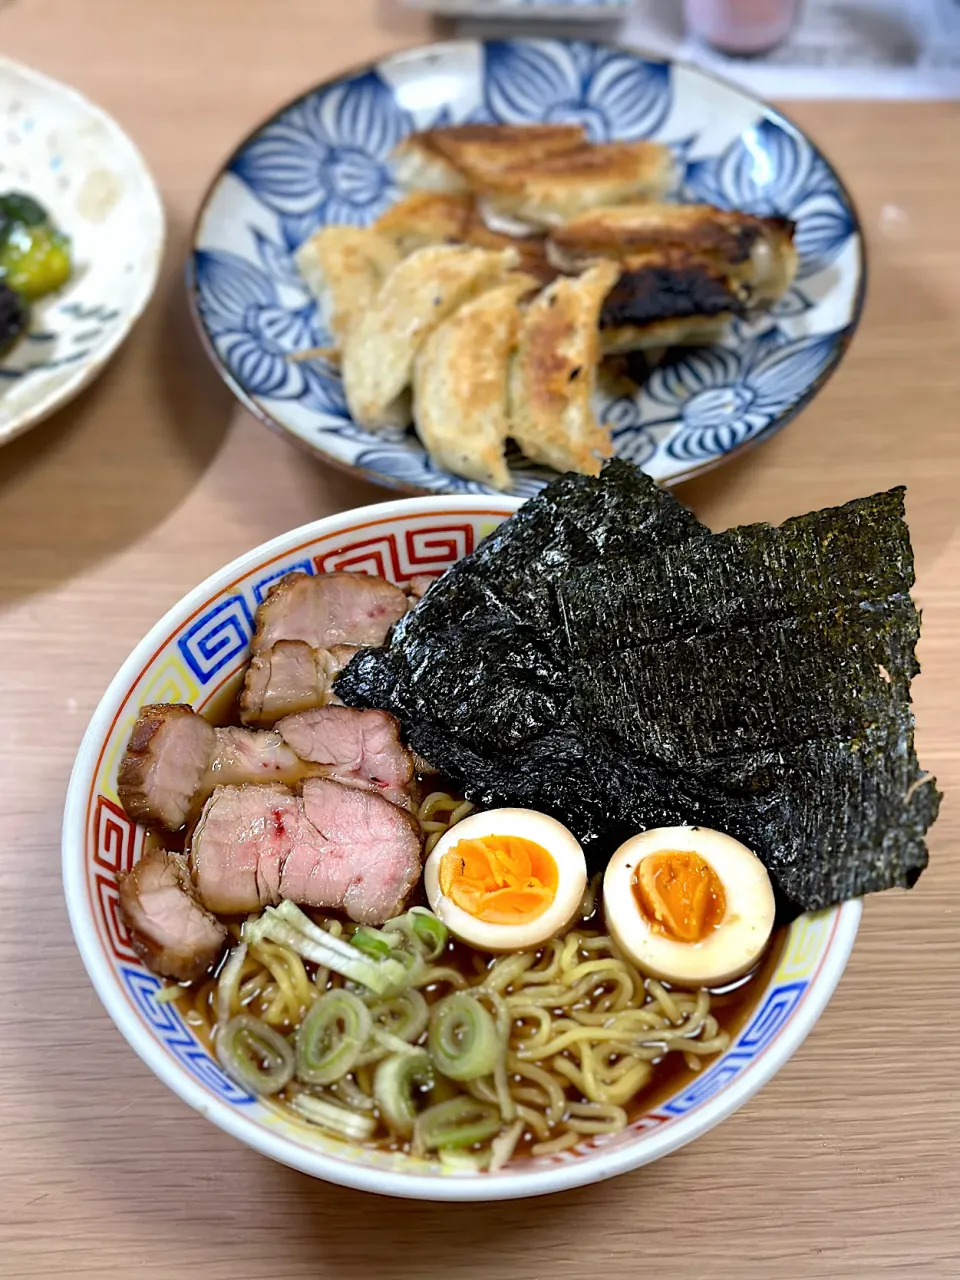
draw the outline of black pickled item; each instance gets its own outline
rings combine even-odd
[[[517,805],[545,810],[571,826],[598,867],[626,835],[655,826],[699,824],[726,831],[756,850],[770,872],[779,896],[800,910],[815,909],[895,885],[911,886],[927,863],[924,834],[936,815],[940,796],[916,759],[909,696],[920,620],[912,601],[913,562],[900,489],[793,519],[776,528],[761,523],[712,535],[679,503],[627,463],[614,462],[596,480],[563,476],[436,583],[383,649],[361,651],[335,683],[344,702],[394,711],[415,749],[481,805]]]
[[[19,294],[0,282],[0,356],[4,355],[26,329],[29,317],[28,309]]]

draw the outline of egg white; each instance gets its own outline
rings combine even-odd
[[[580,844],[569,830],[556,820],[532,810],[504,808],[471,814],[444,834],[427,859],[424,870],[424,883],[430,907],[456,937],[480,949],[493,952],[514,951],[536,947],[564,929],[575,917],[581,904],[587,881],[585,858]],[[555,898],[543,913],[534,920],[515,925],[497,924],[476,919],[441,892],[439,879],[440,865],[443,855],[463,840],[491,836],[515,836],[537,843],[552,856],[557,866],[558,882]]]
[[[731,837],[703,827],[655,828],[633,837],[618,848],[610,860],[604,876],[603,897],[607,926],[621,949],[644,974],[681,986],[706,987],[720,986],[750,971],[765,949],[774,925],[775,899],[766,868],[751,850]],[[726,910],[720,922],[701,942],[693,943],[678,942],[655,931],[642,913],[632,887],[638,865],[647,856],[664,851],[694,852],[710,866],[723,886]]]

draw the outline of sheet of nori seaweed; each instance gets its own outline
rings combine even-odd
[[[546,488],[432,585],[417,607],[397,625],[387,648],[362,650],[337,679],[336,694],[349,705],[390,709],[408,727],[424,721],[456,726],[457,738],[475,746],[516,747],[552,731],[571,714],[572,699],[567,676],[567,648],[552,586],[572,569],[609,557],[621,558],[653,543],[665,546],[690,537],[709,537],[709,531],[684,507],[633,466],[614,459],[598,478],[567,474]]]
[[[566,635],[578,660],[569,664],[575,705],[587,732],[611,735],[615,752],[669,773],[651,789],[650,776],[625,775],[617,802],[617,815],[648,826],[647,814],[676,793],[676,774],[688,776],[698,821],[720,827],[756,848],[786,894],[808,910],[896,884],[911,885],[927,861],[922,835],[936,813],[939,795],[921,773],[914,751],[909,685],[918,668],[914,654],[920,620],[909,594],[914,579],[913,558],[903,514],[902,488],[789,521],[779,528],[748,525],[694,544],[610,565],[610,581],[602,594],[579,572],[558,588]],[[612,648],[598,653],[597,636],[611,637]]]
[[[564,820],[584,843],[593,866],[601,866],[618,842],[637,829],[691,823],[723,829],[758,851],[781,894],[803,909],[816,909],[872,890],[913,883],[927,861],[923,835],[935,815],[940,796],[916,763],[909,698],[919,620],[909,595],[914,568],[899,489],[772,526],[754,525],[713,536],[682,507],[629,464],[614,462],[596,480],[569,476],[555,482],[436,583],[383,649],[362,651],[339,678],[335,690],[348,704],[386,708],[399,716],[411,745],[478,804],[534,807]]]

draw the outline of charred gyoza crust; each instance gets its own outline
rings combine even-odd
[[[708,264],[674,251],[627,264],[603,304],[599,319],[602,349],[607,355],[686,343],[703,343],[719,338],[730,319],[745,314],[745,305],[727,280]]]
[[[552,231],[547,251],[552,261],[561,269],[574,270],[599,256],[625,261],[647,254],[680,254],[707,265],[735,285],[741,285],[750,303],[769,302],[783,295],[796,273],[797,257],[793,241],[794,224],[782,216],[764,218],[705,205],[645,203],[587,211]]]

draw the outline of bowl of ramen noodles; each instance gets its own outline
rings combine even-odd
[[[404,499],[318,520],[251,551],[187,594],[134,649],[103,697],[79,750],[65,808],[62,869],[71,922],[85,966],[112,1020],[147,1065],[188,1104],[253,1149],[320,1179],[380,1193],[429,1199],[496,1199],[554,1192],[637,1168],[693,1140],[749,1099],[802,1044],[840,979],[856,935],[864,893],[912,885],[927,861],[924,838],[940,796],[915,759],[908,692],[919,620],[909,598],[913,563],[899,488],[786,522],[712,533],[631,463],[612,461],[598,477],[566,474],[524,505],[504,495]]]

